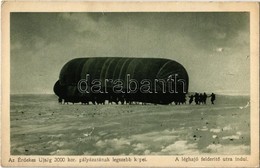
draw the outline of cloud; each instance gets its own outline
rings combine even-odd
[[[72,155],[76,154],[76,151],[68,149],[63,149],[65,150],[57,150],[50,153],[50,155]]]
[[[242,136],[241,132],[236,132],[236,134],[240,136],[241,134]]]
[[[218,129],[212,129],[214,128],[210,129],[210,132],[217,133],[221,132],[221,129],[217,128]]]
[[[152,152],[149,150],[145,150],[143,154],[146,155],[148,155]]]
[[[243,58],[249,54],[249,15],[246,13],[228,12],[214,13],[197,13],[178,13],[172,12],[154,13],[128,12],[120,13],[102,13],[95,12],[91,13],[11,13],[11,36],[11,93],[37,93],[46,92],[53,93],[52,88],[54,83],[57,81],[61,67],[68,61],[74,58],[81,57],[99,57],[103,56],[124,57],[156,57],[172,59],[177,61],[183,64],[187,70],[191,79],[189,90],[220,90],[231,88],[240,92],[246,88],[249,93],[249,84],[244,81],[249,81],[249,65],[245,63]],[[224,78],[219,74],[229,71],[230,67],[234,67],[243,73],[237,76],[233,80],[228,77]],[[207,81],[223,81],[227,81],[219,86],[217,82],[212,82],[206,85]],[[214,56],[221,52],[224,55],[221,58]],[[207,76],[207,78],[201,78],[201,76]],[[32,80],[28,86],[28,80]],[[44,81],[41,85],[38,81]],[[234,85],[237,83],[241,83],[241,85]]]
[[[231,125],[228,125],[224,127],[223,130],[226,131],[232,130],[232,129]]]
[[[131,145],[133,146],[135,151],[140,151],[138,150],[145,151],[147,149],[147,145],[146,145],[142,143],[137,143],[139,144],[135,144]]]
[[[202,128],[198,128],[198,130],[203,131],[208,131],[208,130],[207,126],[203,126]]]
[[[230,139],[239,139],[239,135],[231,135],[233,136],[228,136],[222,137],[223,140]]]
[[[223,52],[224,50],[224,48],[220,47],[215,49],[217,50],[215,51],[219,52]]]
[[[175,143],[170,145],[166,147],[161,150],[161,154],[169,154],[174,155],[179,154],[177,155],[193,154],[199,154],[199,152],[197,148],[197,144],[196,143],[192,143],[192,144],[187,143],[187,141],[176,141]]]
[[[218,152],[219,149],[223,147],[222,146],[221,144],[211,144],[205,148],[209,149],[210,151],[214,151],[215,153]]]
[[[232,145],[228,145],[214,144],[210,144],[210,145],[206,147],[207,151],[207,153],[216,154],[228,154],[226,155],[234,154],[238,155],[249,154],[250,152],[250,147],[245,145],[236,145],[238,146]]]
[[[167,143],[171,142],[175,140],[180,136],[177,134],[181,133],[181,131],[177,131],[173,129],[171,130],[166,129],[166,130],[158,132],[157,131],[145,133],[143,134],[139,134],[131,136],[131,139],[135,141],[145,142],[149,144],[149,142],[156,142],[161,144],[166,143]]]
[[[120,139],[115,138],[113,139],[100,140],[94,145],[100,148],[113,148],[115,150],[119,150],[125,147],[125,146],[129,146],[130,144],[129,140],[128,140],[124,138],[120,138]]]

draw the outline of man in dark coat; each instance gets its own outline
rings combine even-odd
[[[191,104],[193,102],[194,96],[195,95],[193,95],[189,96],[190,100],[189,98],[189,104]]]
[[[195,103],[198,104],[199,104],[199,94],[197,93],[196,92],[194,98],[195,96]]]
[[[213,105],[216,98],[216,96],[213,92],[210,97],[211,97],[211,102]]]

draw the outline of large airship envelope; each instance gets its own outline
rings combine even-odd
[[[86,79],[90,82],[96,79],[101,81],[100,84],[102,88],[107,87],[108,93],[112,95],[112,88],[115,84],[109,81],[119,80],[123,81],[122,87],[125,92],[129,84],[127,81],[132,80],[138,82],[138,87],[140,87],[144,81],[151,81],[151,92],[147,93],[142,93],[139,91],[132,95],[133,100],[138,101],[148,102],[162,104],[167,104],[179,98],[177,97],[188,92],[189,79],[186,69],[179,63],[173,60],[158,58],[136,58],[114,57],[93,57],[91,58],[76,58],[66,63],[60,71],[59,79],[54,86],[54,93],[61,98],[66,98],[68,99],[73,97],[79,101],[83,97],[87,94],[80,93],[78,87],[79,81],[86,80]],[[171,81],[174,86],[169,93],[170,86],[169,81]],[[86,96],[91,98],[92,92]],[[163,84],[162,80],[169,83]],[[123,96],[127,97],[127,93]]]

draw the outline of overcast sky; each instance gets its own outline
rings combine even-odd
[[[189,91],[208,92],[212,92],[228,94],[249,94],[249,71],[250,62],[248,57],[250,53],[249,42],[249,13],[224,13],[219,13],[11,13],[11,93],[53,93],[53,85],[58,79],[60,70],[65,63],[73,58],[82,57],[151,57],[166,58],[178,61],[186,68],[190,78]]]

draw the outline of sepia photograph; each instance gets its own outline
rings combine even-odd
[[[9,103],[4,105],[8,111],[1,110],[7,117],[9,149],[3,150],[9,152],[6,163],[21,163],[47,163],[55,165],[69,160],[66,156],[79,157],[70,164],[93,162],[100,166],[110,162],[119,163],[123,166],[130,166],[136,157],[149,166],[149,157],[157,157],[157,163],[161,158],[175,156],[172,163],[163,163],[167,166],[174,166],[176,162],[188,163],[203,162],[216,162],[213,165],[229,162],[238,167],[240,163],[250,165],[250,160],[259,161],[258,156],[253,156],[260,130],[252,119],[258,120],[258,100],[259,75],[257,67],[258,55],[252,42],[252,15],[251,11],[238,9],[238,11],[194,11],[180,10],[116,11],[112,10],[76,11],[9,11],[9,47],[7,51],[10,55],[1,55],[9,59],[9,84],[2,87],[9,87],[8,92],[3,91]],[[256,138],[251,135],[256,133]]]

